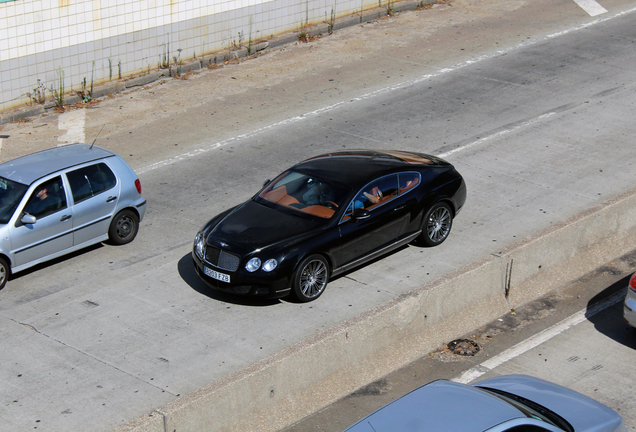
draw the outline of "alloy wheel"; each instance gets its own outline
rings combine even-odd
[[[448,235],[451,228],[452,218],[450,212],[446,206],[441,206],[437,208],[430,214],[426,228],[429,239],[436,243],[442,242]]]
[[[300,287],[304,296],[308,298],[313,298],[318,296],[324,289],[327,283],[328,278],[327,267],[321,260],[312,260],[306,264],[301,273],[300,278]]]

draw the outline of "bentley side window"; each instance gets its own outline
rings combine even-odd
[[[374,181],[365,186],[358,194],[348,208],[342,220],[344,221],[349,219],[355,210],[362,209],[367,210],[371,210],[395,198],[398,194],[398,178],[397,174],[393,174]]]
[[[382,178],[371,183],[364,187],[356,197],[353,204],[355,209],[363,208],[369,210],[389,201],[398,194],[397,175],[391,175]]]
[[[415,172],[409,172],[405,173],[399,173],[400,194],[404,193],[412,189],[418,185],[420,181],[420,174]]]
[[[36,217],[38,219],[45,217],[67,207],[66,197],[62,180],[60,175],[39,185],[34,191],[25,207],[24,212]]]

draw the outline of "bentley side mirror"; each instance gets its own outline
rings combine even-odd
[[[368,210],[364,209],[356,209],[353,213],[352,218],[354,221],[366,219],[370,217],[370,213]]]

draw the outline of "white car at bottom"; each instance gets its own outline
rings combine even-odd
[[[488,379],[469,385],[443,380],[434,381],[409,393],[380,409],[348,428],[345,432],[393,432],[398,431],[421,432],[619,432],[627,432],[621,416],[606,406],[582,394],[556,384],[526,375],[507,375]]]

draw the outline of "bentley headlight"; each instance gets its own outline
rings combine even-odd
[[[245,267],[247,271],[252,272],[258,270],[261,264],[261,260],[256,257],[249,260]]]
[[[195,238],[195,243],[194,241],[195,246],[195,250],[197,255],[200,259],[203,259],[205,254],[205,242],[203,237],[200,232]]]
[[[263,265],[263,270],[266,272],[270,272],[274,270],[277,267],[278,263],[276,259],[268,259]]]

